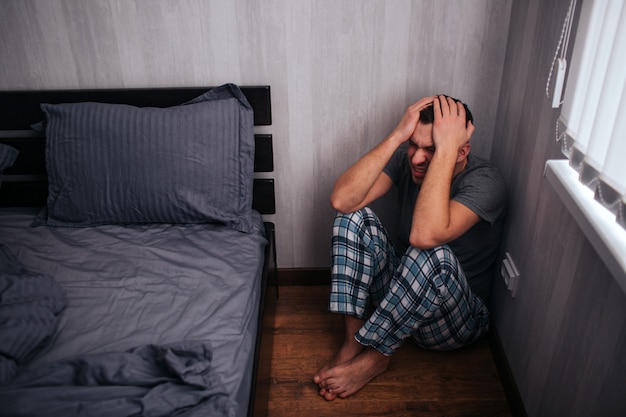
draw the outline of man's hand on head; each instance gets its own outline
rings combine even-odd
[[[452,98],[443,96],[436,96],[433,101],[434,118],[433,129],[433,140],[436,149],[448,149],[457,151],[469,141],[474,131],[474,126],[472,122],[466,122],[466,112],[463,103],[457,102]]]
[[[419,121],[421,111],[431,105],[436,97],[434,96],[429,96],[421,99],[409,107],[392,134],[393,136],[397,137],[400,143],[402,143],[410,139],[414,132]]]

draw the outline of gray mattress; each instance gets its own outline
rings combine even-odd
[[[183,341],[209,341],[213,354],[212,365],[238,406],[237,415],[245,415],[249,398],[261,285],[265,239],[261,217],[255,211],[255,231],[248,235],[220,225],[157,225],[105,226],[78,228],[30,227],[37,210],[3,208],[0,212],[0,242],[10,249],[21,263],[33,272],[48,274],[62,284],[68,302],[52,340],[26,367],[32,368],[61,359],[80,355],[122,351],[148,344],[167,344]]]

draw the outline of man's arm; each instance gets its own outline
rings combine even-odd
[[[451,241],[462,235],[480,220],[479,216],[467,207],[450,199],[450,190],[453,178],[465,167],[467,155],[469,151],[469,140],[475,128],[471,123],[466,126],[466,114],[462,103],[457,103],[452,99],[441,96],[434,99],[434,111],[433,140],[435,147],[435,151],[431,160],[416,202],[409,239],[410,245],[423,249],[431,248]]]
[[[359,160],[340,176],[336,182],[331,197],[331,204],[334,209],[343,213],[348,213],[357,211],[388,192],[392,186],[392,180],[383,170],[397,148],[411,137],[419,120],[420,111],[432,103],[435,97],[426,97],[409,107],[396,128],[378,145]]]

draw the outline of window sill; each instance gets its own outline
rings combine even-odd
[[[599,205],[594,199],[593,192],[578,181],[578,174],[569,167],[569,160],[550,160],[546,162],[545,176],[572,215],[585,235],[599,255],[622,289],[626,294],[626,230],[616,223],[614,215]]]

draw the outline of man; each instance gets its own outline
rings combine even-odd
[[[488,331],[489,314],[484,301],[488,295],[506,204],[506,194],[502,178],[491,164],[470,154],[470,139],[474,131],[473,119],[466,105],[449,96],[425,97],[410,107],[392,133],[338,178],[331,196],[331,204],[338,212],[333,228],[332,259],[332,285],[329,306],[331,311],[343,314],[345,329],[344,343],[332,362],[320,369],[313,379],[320,389],[320,394],[328,401],[353,395],[372,379],[386,370],[391,356],[408,337],[425,349],[449,350],[469,344]],[[399,241],[394,247],[380,221],[367,205],[387,193],[394,185],[398,188],[400,200]]]

